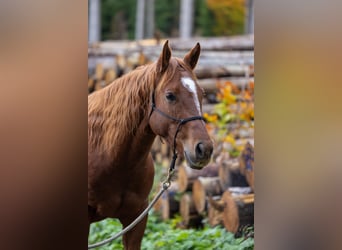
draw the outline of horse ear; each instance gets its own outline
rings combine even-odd
[[[192,70],[194,69],[198,61],[200,53],[201,48],[199,43],[197,43],[195,47],[190,50],[185,56],[183,60]]]
[[[167,40],[164,45],[163,48],[161,55],[159,57],[157,64],[157,72],[160,73],[164,73],[167,68],[168,67],[171,56],[171,52],[170,48],[168,44],[169,41]]]

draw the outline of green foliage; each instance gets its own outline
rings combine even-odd
[[[213,12],[215,19],[215,26],[213,27],[213,31],[215,35],[229,35],[240,34],[244,32],[245,9],[244,0],[206,0],[209,9]]]
[[[134,39],[135,26],[136,6],[136,0],[127,0],[123,1],[113,0],[101,0],[101,27],[102,39],[106,40],[109,39]]]
[[[175,35],[179,25],[180,0],[175,0],[177,1],[155,1],[155,25],[156,29],[160,31],[164,36],[170,36]]]
[[[195,23],[195,31],[198,35],[203,36],[212,36],[214,35],[213,28],[215,25],[215,20],[213,12],[207,7],[206,0],[196,0],[195,3],[195,15],[194,19]]]
[[[176,228],[176,225],[181,221],[180,217],[177,217],[167,222],[162,222],[156,216],[151,213],[149,216],[148,222],[142,244],[142,250],[158,249],[165,250],[192,250],[228,249],[237,250],[247,250],[254,249],[254,238],[235,238],[233,234],[228,232],[223,227],[217,227],[211,228],[207,226],[200,230],[192,229],[187,230]],[[120,231],[121,227],[120,223],[116,220],[107,219],[97,223],[93,223],[90,231],[89,242],[92,243],[103,240],[111,235]],[[112,249],[123,249],[120,238],[109,244],[100,249],[114,250]]]

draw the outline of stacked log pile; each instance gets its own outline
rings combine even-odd
[[[247,35],[228,38],[227,37],[215,38],[195,38],[187,40],[174,39],[170,39],[170,45],[172,49],[173,56],[181,57],[199,41],[202,49],[200,59],[196,67],[195,72],[200,86],[205,89],[207,96],[206,103],[215,102],[216,85],[218,81],[224,82],[229,81],[238,86],[244,88],[250,81],[254,81],[254,35]],[[158,58],[165,40],[158,42],[154,40],[143,40],[138,42],[126,41],[118,41],[102,42],[88,48],[88,89],[90,93],[107,85],[115,79],[137,67],[154,61]]]
[[[184,162],[178,168],[177,177],[171,186],[171,190],[164,197],[170,197],[168,201],[163,198],[154,208],[158,213],[162,214],[162,219],[168,219],[179,212],[182,219],[182,227],[200,227],[205,218],[211,226],[223,225],[230,232],[237,233],[239,227],[254,224],[254,153],[253,146],[247,143],[243,152],[239,158],[230,158],[226,155],[217,158],[216,161],[201,170],[194,170],[186,166]],[[180,211],[175,211],[177,207]]]

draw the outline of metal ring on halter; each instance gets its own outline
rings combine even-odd
[[[165,181],[163,184],[163,189],[165,190],[169,188],[171,184],[171,182],[169,181]]]

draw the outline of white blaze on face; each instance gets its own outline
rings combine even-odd
[[[191,78],[187,77],[183,77],[182,76],[181,81],[184,87],[188,89],[193,95],[193,98],[197,109],[199,114],[201,114],[200,108],[200,104],[198,98],[196,85],[194,81]]]

